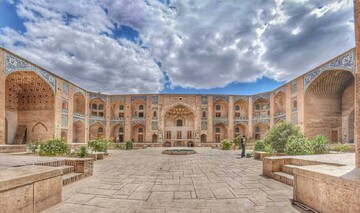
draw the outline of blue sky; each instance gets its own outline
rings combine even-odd
[[[2,0],[0,4],[0,45],[39,65],[44,67],[88,90],[113,94],[130,93],[241,94],[247,95],[272,90],[292,79],[351,48],[354,46],[353,7],[351,0],[248,0],[243,1],[187,0],[105,0],[101,1],[89,0],[70,1],[42,0]]]

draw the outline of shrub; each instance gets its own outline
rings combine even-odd
[[[246,158],[251,158],[252,156],[252,152],[247,152],[246,154]]]
[[[114,149],[125,149],[124,144],[121,144],[118,143],[114,144]]]
[[[77,151],[76,156],[81,158],[85,158],[88,157],[89,153],[88,152],[88,147],[85,146],[81,146],[79,150]]]
[[[40,147],[40,142],[38,141],[30,143],[27,144],[27,150],[34,154],[37,153]]]
[[[318,135],[311,141],[314,153],[317,154],[325,154],[329,153],[330,149],[330,148],[327,137],[323,135]]]
[[[240,144],[241,136],[239,135],[235,137],[234,140],[235,146],[240,146]]]
[[[271,156],[274,155],[276,152],[276,150],[269,144],[265,144],[263,151],[268,153],[270,157]]]
[[[227,139],[223,139],[225,140],[222,140],[221,144],[221,148],[224,150],[230,150],[232,146],[232,142]]]
[[[285,153],[288,155],[304,155],[313,154],[313,147],[310,141],[306,138],[302,136],[292,136],[289,138],[289,142],[286,145],[285,149]]]
[[[302,136],[298,127],[293,124],[289,123],[281,123],[277,124],[267,131],[264,141],[266,144],[270,144],[276,151],[281,153],[284,152],[285,147],[288,141],[291,136]]]
[[[339,153],[342,153],[348,151],[350,147],[349,146],[348,144],[344,144],[339,142],[335,144],[334,143],[333,150]]]
[[[257,151],[264,151],[265,145],[265,144],[263,140],[259,140],[255,142],[254,150]]]
[[[88,145],[92,150],[94,152],[104,152],[106,153],[110,143],[108,139],[100,138],[102,139],[100,139],[89,141]]]
[[[66,155],[68,152],[69,154],[69,149],[68,144],[61,139],[51,139],[41,144],[39,150],[39,155],[42,156],[57,156]]]
[[[133,145],[132,140],[131,142],[130,140],[126,142],[125,146],[126,150],[128,150],[133,149]]]

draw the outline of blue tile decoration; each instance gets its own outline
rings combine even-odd
[[[115,102],[115,101],[119,100],[123,103],[126,103],[126,96],[111,96],[110,100],[111,98],[111,103]]]
[[[69,86],[67,82],[63,81],[62,84],[62,92],[67,95],[69,92]]]
[[[50,86],[53,90],[55,93],[56,91],[56,76],[48,72],[21,59],[12,54],[6,53],[5,56],[5,66],[4,73],[9,74],[16,71],[33,71],[43,78]]]
[[[152,96],[152,103],[153,105],[157,105],[158,103],[158,96]]]
[[[79,93],[83,94],[86,99],[87,94],[84,90],[75,86],[72,87],[73,93],[74,94],[75,94],[79,92]]]
[[[344,55],[335,59],[315,70],[309,73],[304,76],[304,91],[306,91],[306,90],[311,83],[321,74],[325,71],[330,70],[346,70],[352,72],[354,75],[355,71],[355,65],[354,50],[350,51]]]
[[[208,104],[208,97],[206,96],[201,96],[201,103],[204,105]]]
[[[102,100],[106,103],[107,101],[107,96],[100,93],[90,93],[90,101],[94,99],[98,98]]]
[[[250,99],[246,96],[234,96],[234,102],[238,101],[239,100],[245,100],[243,101],[248,102],[248,99]]]
[[[296,93],[298,90],[298,84],[297,80],[296,80],[292,82],[291,85],[291,94]]]
[[[258,99],[260,99],[261,98],[270,100],[270,93],[264,93],[255,95],[252,96],[253,100],[252,100],[254,104]]]
[[[73,122],[80,121],[84,122],[85,124],[85,115],[79,114],[74,114],[73,117]]]
[[[275,96],[280,92],[285,92],[286,94],[286,86],[283,86],[275,90],[274,94]]]
[[[152,130],[158,130],[158,121],[152,121]]]
[[[119,124],[123,126],[125,126],[125,120],[111,120],[110,123],[111,128],[112,127]]]
[[[61,127],[63,128],[67,128],[68,126],[68,115],[66,114],[62,114],[61,119]]]
[[[207,130],[207,121],[202,121],[201,124],[201,130]]]
[[[139,95],[135,96],[131,96],[131,100],[132,102],[138,99],[141,99],[145,101],[147,100],[147,96],[143,95]]]
[[[223,100],[227,102],[229,101],[229,96],[223,95],[217,95],[213,96],[213,102],[216,102],[218,100]]]

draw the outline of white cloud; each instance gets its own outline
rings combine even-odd
[[[194,88],[204,88],[223,87],[232,82],[250,82],[264,76],[279,80],[289,80],[354,46],[353,26],[348,24],[352,18],[352,2],[348,0],[341,1],[333,0],[252,0],[242,1],[232,0],[228,1],[206,0],[197,1],[191,0],[171,0],[169,6],[157,0],[123,0],[115,1],[105,0],[100,3],[94,0],[68,1],[22,0],[17,7],[17,13],[26,20],[25,25],[27,32],[22,35],[8,28],[0,29],[0,44],[30,59],[91,90],[115,93],[146,92],[160,92],[163,87],[163,74],[154,61],[160,61],[162,68],[170,78],[171,86],[178,86]],[[130,26],[138,31],[142,43],[133,43],[124,39],[118,40],[112,38],[112,29],[123,25]]]

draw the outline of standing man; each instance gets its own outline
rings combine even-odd
[[[240,141],[241,149],[242,149],[241,154],[241,158],[245,157],[245,135],[243,135]]]

